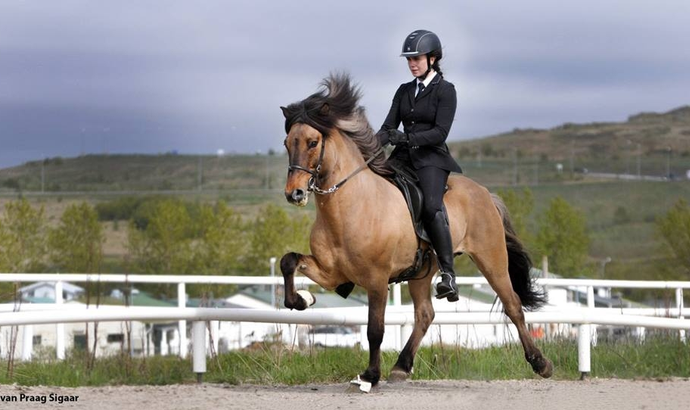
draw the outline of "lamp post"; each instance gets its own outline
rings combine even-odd
[[[606,265],[612,261],[612,257],[607,257],[601,261],[601,279],[605,279],[605,273]],[[602,288],[598,288],[598,292],[597,292],[600,297],[609,297],[610,291],[610,289]]]
[[[610,263],[612,260],[612,258],[611,257],[607,257],[601,261],[601,279],[604,279],[605,277],[605,272],[606,264]]]
[[[271,304],[272,308],[276,308],[276,285],[274,281],[272,281],[271,288]],[[277,259],[276,257],[272,257],[269,259],[270,263],[270,272],[272,280],[275,278],[275,266]]]

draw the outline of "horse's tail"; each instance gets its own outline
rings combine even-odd
[[[499,196],[492,194],[492,199],[502,219],[505,235],[508,257],[508,266],[509,274],[514,292],[518,295],[524,308],[529,311],[536,310],[543,306],[548,301],[543,291],[536,289],[534,281],[529,274],[532,267],[532,261],[527,251],[517,236],[511,222],[507,207]]]

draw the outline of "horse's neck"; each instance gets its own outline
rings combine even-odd
[[[375,193],[379,191],[389,184],[384,178],[377,175],[366,166],[362,171],[350,177],[337,193],[328,195],[316,195],[316,201],[317,211],[320,217],[326,218],[332,224],[346,223],[350,221],[346,216],[366,206],[367,199],[375,197]],[[330,137],[327,143],[331,145],[327,150],[323,166],[326,176],[321,183],[321,189],[327,189],[342,181],[366,163],[354,142],[341,135],[337,134]]]

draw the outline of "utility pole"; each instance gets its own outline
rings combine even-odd
[[[514,149],[514,180],[513,185],[516,186],[518,185],[518,150],[516,146]]]
[[[44,194],[45,192],[45,168],[46,158],[44,158],[41,165],[41,193]]]
[[[630,167],[630,152],[631,142],[632,142],[629,138],[627,141],[627,150],[626,161],[626,176],[630,175],[631,174]]]
[[[571,144],[570,161],[570,168],[571,178],[575,177],[574,176],[574,151],[575,139],[571,140]]]
[[[642,179],[641,178],[641,146],[638,142],[637,147],[637,172],[638,180]]]
[[[666,172],[666,178],[670,180],[671,178],[670,166],[670,162],[671,152],[672,150],[670,146],[668,146],[667,149],[667,153]]]
[[[270,189],[269,170],[269,160],[270,156],[267,150],[266,159],[266,165],[265,169],[266,173],[265,179],[266,177],[266,184],[265,182],[266,187],[266,191]]]
[[[200,154],[198,161],[198,183],[197,190],[200,191],[202,190],[202,184],[203,162],[203,158]]]

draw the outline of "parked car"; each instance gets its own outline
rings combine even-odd
[[[330,347],[353,347],[360,343],[359,335],[353,332],[351,328],[343,326],[319,326],[311,329],[309,333],[309,342],[317,346]]]

